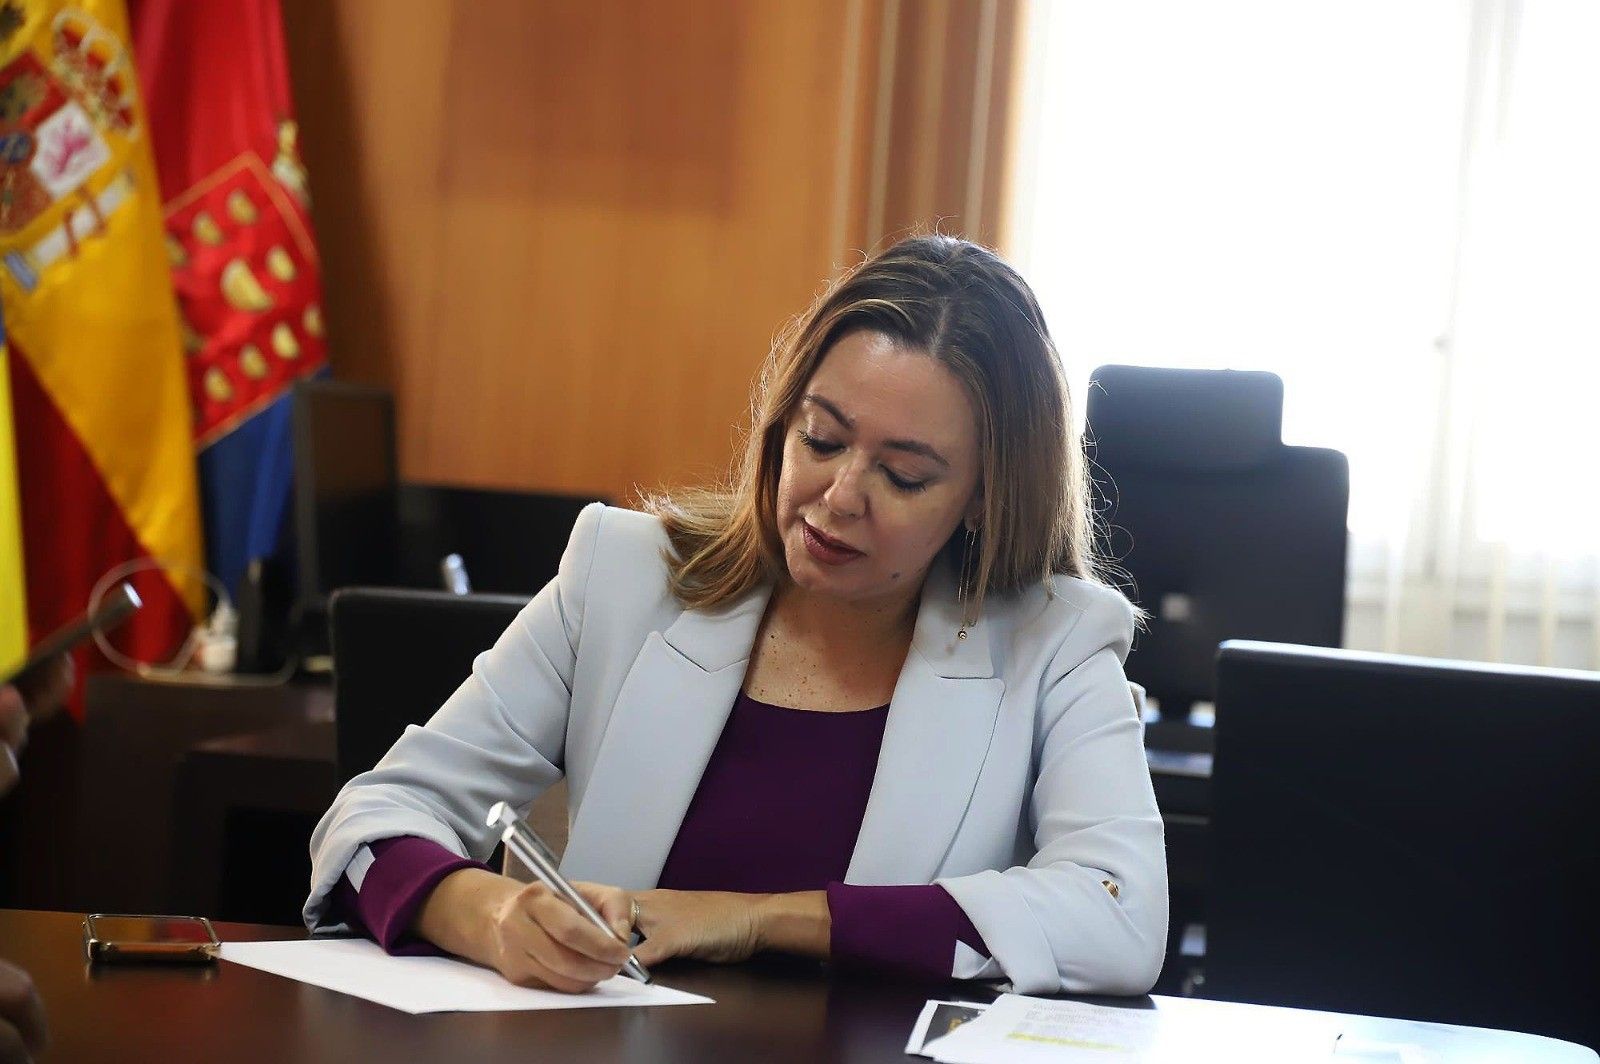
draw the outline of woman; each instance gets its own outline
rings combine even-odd
[[[569,784],[571,834],[561,867],[620,933],[637,927],[644,965],[680,955],[729,962],[769,949],[948,978],[1008,977],[1019,992],[1145,993],[1160,970],[1168,916],[1163,838],[1123,664],[1134,631],[1135,609],[1095,579],[1084,465],[1058,360],[1036,301],[1021,278],[990,251],[950,237],[909,239],[854,268],[778,343],[758,383],[755,424],[730,487],[652,500],[650,515],[593,505],[578,518],[556,579],[534,599],[425,728],[410,728],[376,768],[349,783],[316,830],[308,926],[353,922],[392,950],[436,946],[496,968],[514,981],[578,992],[616,973],[627,953],[540,886],[523,886],[477,865],[495,846],[483,812],[501,798],[524,806],[562,775]]]

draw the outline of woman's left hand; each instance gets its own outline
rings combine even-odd
[[[639,908],[638,929],[646,938],[634,952],[641,964],[648,966],[672,957],[685,957],[720,963],[743,961],[762,948],[758,905],[767,895],[726,892],[653,889],[631,893]]]

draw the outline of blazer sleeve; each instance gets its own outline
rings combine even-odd
[[[1158,976],[1164,956],[1168,918],[1168,888],[1163,829],[1144,755],[1142,729],[1122,666],[1132,641],[1134,615],[1124,599],[1103,588],[1077,585],[1088,601],[1042,679],[1033,752],[1035,771],[1028,816],[1036,852],[1027,865],[938,880],[970,917],[995,962],[970,975],[1006,975],[1018,993],[1146,994]]]
[[[376,840],[406,835],[431,840],[453,853],[481,861],[491,854],[498,837],[483,822],[488,807],[502,799],[525,811],[539,794],[562,776],[564,742],[587,587],[605,507],[597,502],[580,512],[556,576],[530,602],[490,649],[477,656],[471,674],[424,726],[411,726],[372,770],[355,777],[340,791],[311,838],[312,880],[303,916],[308,929],[333,930],[329,895],[359,848]]]

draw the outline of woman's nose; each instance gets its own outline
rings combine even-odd
[[[823,500],[831,511],[841,517],[858,517],[864,514],[867,503],[864,487],[864,472],[858,463],[852,462],[842,466],[823,496]]]

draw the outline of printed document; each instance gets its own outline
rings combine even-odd
[[[1331,1060],[1340,1030],[1336,1017],[1326,1014],[1164,998],[1153,999],[1155,1007],[1119,1007],[1006,994],[952,1032],[925,1044],[920,1053],[944,1064],[988,1064],[992,1062],[1096,1064],[1173,1064],[1200,1061],[1226,1061],[1230,1064],[1272,1064]],[[1235,1010],[1249,1010],[1248,1018]]]

